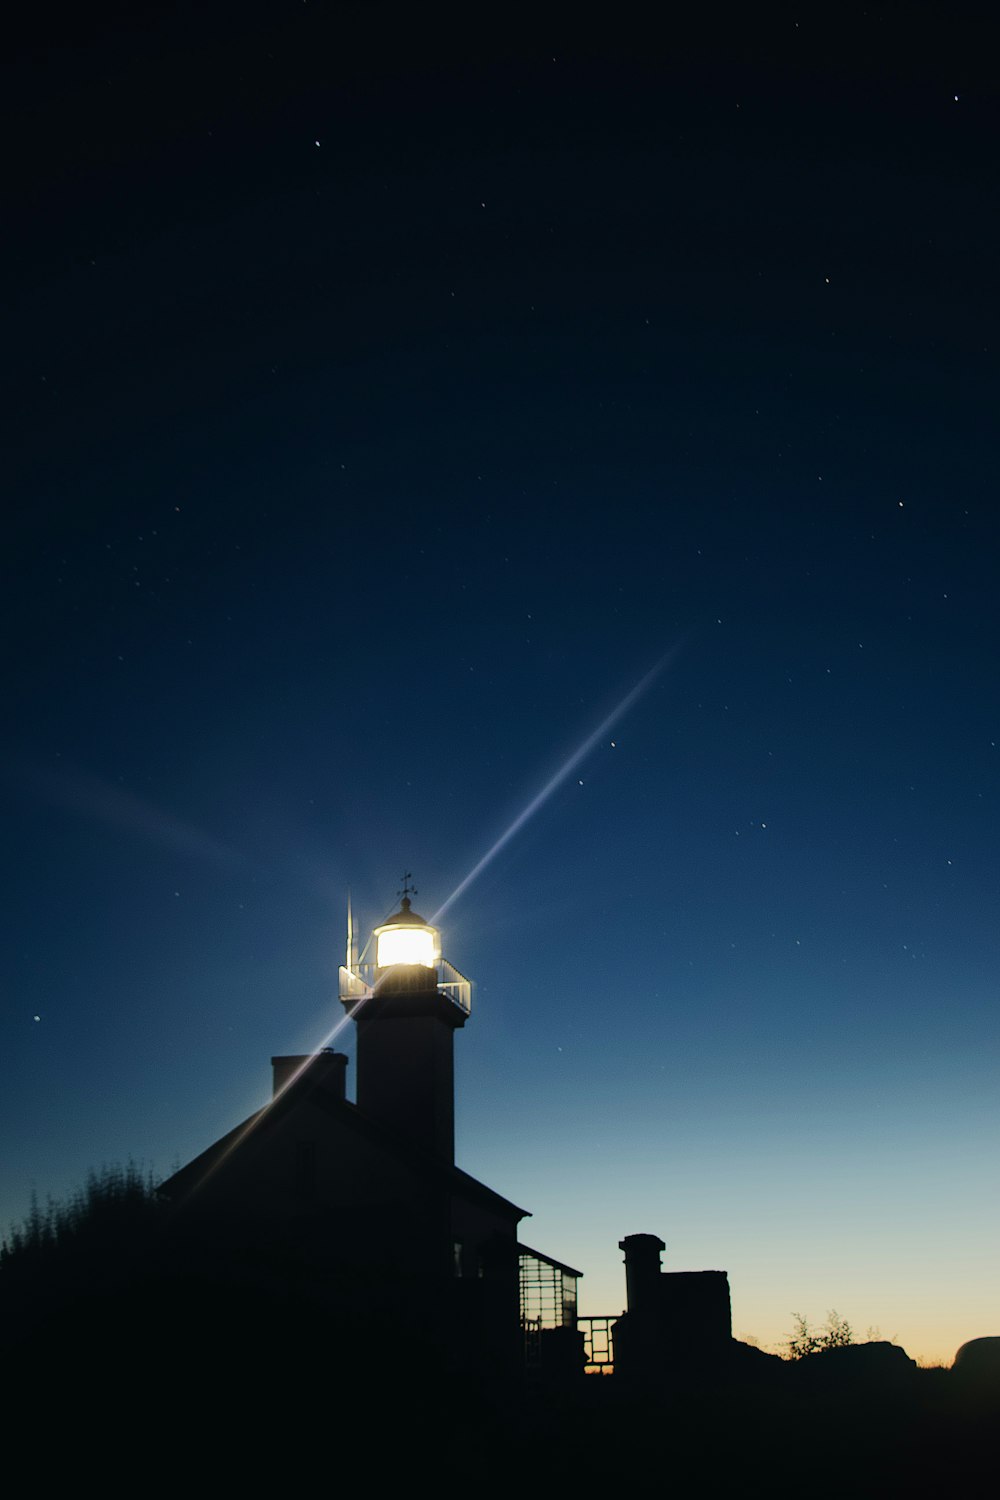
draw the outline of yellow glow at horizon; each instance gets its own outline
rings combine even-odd
[[[432,968],[436,966],[438,958],[436,935],[431,928],[401,925],[387,927],[377,935],[377,968],[385,968],[396,965],[416,965]]]

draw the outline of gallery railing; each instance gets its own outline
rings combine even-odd
[[[339,973],[339,998],[343,1003],[361,1002],[367,999],[374,993],[376,982],[376,969],[374,963],[366,961],[357,963],[353,969],[341,965]],[[466,1015],[471,1014],[472,983],[446,959],[440,959],[437,968],[438,979],[437,989]]]

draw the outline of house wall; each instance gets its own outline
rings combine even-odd
[[[657,1273],[656,1279],[643,1286],[643,1294],[614,1325],[615,1371],[625,1379],[647,1383],[712,1365],[726,1356],[731,1348],[731,1308],[727,1273],[719,1271]]]
[[[451,1171],[392,1150],[365,1126],[349,1104],[338,1105],[304,1091],[285,1098],[237,1139],[230,1152],[200,1177],[189,1173],[175,1199],[172,1230],[174,1260],[179,1272],[228,1296],[241,1287],[249,1304],[278,1301],[301,1325],[325,1329],[365,1369],[422,1367],[506,1380],[515,1378],[520,1355],[516,1240],[517,1210],[502,1207],[474,1183],[465,1194]],[[455,1276],[455,1242],[461,1243],[460,1276]]]
[[[451,1287],[452,1327],[451,1344],[458,1367],[469,1379],[506,1386],[519,1379],[522,1366],[518,1274],[517,1219],[492,1208],[488,1203],[458,1194],[453,1198],[451,1216],[453,1247],[461,1246]]]
[[[716,1271],[661,1273],[659,1289],[659,1334],[666,1350],[676,1351],[684,1358],[689,1358],[708,1350],[726,1346],[731,1338],[731,1310],[728,1278],[725,1272]]]

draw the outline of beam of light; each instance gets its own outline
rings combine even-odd
[[[625,715],[648,689],[676,654],[677,648],[672,646],[647,672],[585,739],[560,768],[545,784],[447,898],[431,918],[431,923],[436,926],[440,919],[571,774],[619,719]]]
[[[244,862],[239,854],[196,827],[180,820],[122,787],[72,766],[55,771],[25,764],[14,768],[13,780],[27,787],[41,799],[103,824],[122,828],[183,855],[224,867],[235,868]]]
[[[300,1079],[321,1052],[329,1048],[337,1036],[344,1030],[366,1003],[366,999],[361,999],[337,1021],[311,1053],[305,1056],[301,1064],[286,1080],[278,1091],[238,1129],[226,1147],[205,1169],[181,1201],[181,1206],[199,1193],[259,1125],[263,1123],[273,1107]]]
[[[545,784],[448,897],[431,919],[431,925],[436,925],[440,917],[468,888],[580,764],[619,719],[629,711],[676,655],[678,647],[673,647],[660,658],[587,736],[560,768]],[[200,1191],[232,1154],[266,1118],[273,1107],[307,1070],[317,1054],[328,1048],[353,1019],[366,1002],[363,998],[341,1017],[272,1098],[239,1129],[227,1146],[203,1173],[190,1192],[189,1197]],[[353,939],[353,920],[349,908],[348,927],[349,952]]]
[[[189,1196],[199,1191],[266,1117],[275,1104],[298,1082],[318,1055],[331,1047],[334,1041],[357,1016],[371,998],[370,994],[355,1002],[317,1043],[313,1049],[260,1110],[250,1117],[237,1132],[227,1146],[207,1168],[191,1189]],[[356,942],[350,893],[348,893],[347,912],[347,968],[352,971],[356,969],[358,961],[355,955]],[[367,949],[367,945],[360,958],[363,963]]]

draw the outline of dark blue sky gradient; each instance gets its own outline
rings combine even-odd
[[[976,20],[917,5],[849,9],[832,22],[783,10],[682,24],[668,41],[549,28],[416,31],[394,7],[268,5],[155,15],[131,6],[22,40],[10,101],[19,143],[7,339],[6,810],[2,1222],[103,1162],[136,1156],[165,1174],[264,1100],[271,1054],[311,1048],[334,1026],[347,887],[367,929],[385,915],[407,867],[432,913],[613,706],[666,651],[671,664],[446,915],[444,952],[478,982],[473,1019],[457,1042],[460,1163],[535,1212],[525,1238],[585,1270],[584,1308],[615,1312],[624,1298],[617,1239],[637,1230],[662,1234],[672,1266],[730,1269],[736,1330],[777,1342],[795,1309],[897,1333],[912,1353],[946,1357],[995,1319],[997,879],[996,98]]]

